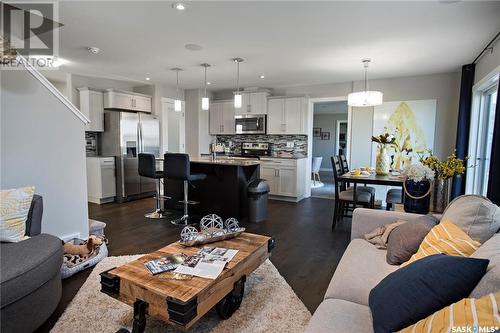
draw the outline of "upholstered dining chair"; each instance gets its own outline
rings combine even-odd
[[[339,178],[343,174],[341,166],[339,156],[331,156],[331,162],[333,171],[335,192],[334,209],[334,214],[332,222],[332,231],[335,227],[337,222],[344,217],[351,217],[344,212],[350,207],[348,206],[352,204],[354,210],[357,204],[359,204],[366,208],[373,208],[374,199],[373,199],[374,195],[367,191],[356,191],[356,205],[354,201],[354,192],[353,188],[343,190],[343,183]]]

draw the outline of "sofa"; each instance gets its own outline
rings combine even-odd
[[[51,235],[41,233],[41,226],[43,210],[43,200],[41,196],[34,194],[26,223],[26,235],[31,238],[15,243],[0,243],[0,264],[1,320],[0,331],[5,333],[12,332],[32,332],[45,322],[56,308],[61,297],[62,288],[61,284],[60,271],[63,260],[63,249],[61,240]]]
[[[378,249],[364,239],[364,235],[383,225],[395,222],[399,219],[411,222],[416,220],[420,215],[401,212],[386,211],[358,208],[353,213],[351,232],[351,240],[334,274],[325,294],[324,299],[313,315],[306,329],[305,333],[327,333],[344,332],[373,333],[372,317],[368,301],[370,291],[385,277],[400,267],[396,265],[391,265],[386,262],[386,250]],[[497,233],[494,237],[500,236]]]

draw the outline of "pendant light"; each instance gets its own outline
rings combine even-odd
[[[367,75],[369,63],[372,61],[369,59],[363,59],[362,62],[364,64],[365,74],[364,81],[365,85],[364,87],[364,91],[355,92],[348,94],[348,105],[355,107],[367,107],[379,105],[383,103],[383,93],[379,91],[368,91],[368,79]]]
[[[242,106],[242,96],[239,91],[239,83],[240,73],[239,66],[240,68],[240,63],[244,61],[244,59],[240,58],[234,58],[233,60],[237,65],[237,89],[235,94],[234,95],[234,108],[236,109],[240,109]]]
[[[207,68],[211,66],[211,65],[207,63],[204,63],[200,65],[203,67],[204,67],[204,97],[202,97],[201,103],[202,105],[201,106],[202,110],[209,110],[209,99],[207,96]]]
[[[174,68],[171,70],[176,72],[176,98],[174,101],[174,111],[177,112],[181,112],[182,110],[182,102],[179,95],[179,72],[183,70],[180,68]]]

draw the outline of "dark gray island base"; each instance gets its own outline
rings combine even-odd
[[[199,222],[199,219],[205,215],[214,213],[220,216],[224,219],[234,217],[241,221],[246,221],[248,217],[248,197],[247,193],[248,185],[254,180],[259,178],[259,161],[223,159],[218,160],[199,159],[190,161],[191,173],[203,173],[207,175],[206,179],[194,183],[193,186],[189,185],[189,200],[199,202],[199,204],[189,205],[189,214],[193,219],[190,223]],[[177,210],[182,213],[182,203],[178,202],[183,199],[183,181],[164,179],[164,195],[173,198],[164,201],[164,207],[168,210]]]

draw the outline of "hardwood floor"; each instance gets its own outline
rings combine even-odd
[[[272,254],[271,260],[278,270],[312,314],[320,303],[335,269],[350,240],[350,218],[338,224],[334,232],[331,231],[331,221],[333,213],[333,200],[310,198],[297,203],[269,200],[268,220],[258,224],[244,224],[249,232],[271,235],[276,238],[276,246]],[[115,203],[102,205],[89,204],[89,217],[107,223],[105,231],[109,241],[109,255],[113,256],[148,253],[179,239],[181,227],[172,225],[165,220],[152,220],[144,218],[144,214],[152,210],[155,202],[151,198],[120,204]],[[63,296],[56,311],[37,332],[49,331],[85,281],[90,273],[89,269],[63,281]]]

